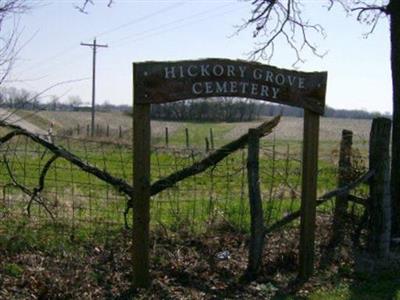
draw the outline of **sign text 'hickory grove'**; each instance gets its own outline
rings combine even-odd
[[[250,98],[290,105],[309,109],[321,114],[325,105],[325,94],[327,74],[323,72],[305,72],[291,71],[257,63],[215,59],[208,59],[196,61],[166,62],[147,62],[134,64],[135,100],[139,103],[162,103],[188,99],[212,97],[233,97]]]

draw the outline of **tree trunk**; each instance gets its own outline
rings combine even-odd
[[[392,89],[393,87],[393,118],[392,141],[392,153],[391,176],[392,213],[392,236],[400,236],[400,137],[400,61],[400,0],[391,0],[388,8],[388,12],[390,15],[391,49]]]

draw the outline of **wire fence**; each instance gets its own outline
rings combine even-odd
[[[41,183],[43,171],[53,154],[27,137],[19,136],[0,146],[1,161],[0,166],[0,216],[3,221],[27,218],[31,224],[58,223],[65,234],[74,234],[83,230],[87,232],[95,232],[100,229],[121,228],[124,224],[124,213],[128,199],[127,195],[122,194],[109,184],[84,171],[62,158],[58,158],[52,163]],[[152,226],[159,226],[176,230],[187,230],[194,231],[203,230],[209,226],[230,226],[240,230],[248,230],[250,222],[246,165],[247,161],[247,149],[242,149],[232,154],[215,166],[198,175],[188,178],[172,187],[154,196],[151,203]],[[266,226],[300,208],[301,187],[301,143],[297,142],[284,143],[273,140],[262,140],[260,154],[260,180]],[[128,144],[101,140],[88,140],[56,135],[52,141],[78,156],[84,161],[131,184],[133,175],[132,163],[133,159],[132,146]],[[152,182],[190,165],[207,155],[205,149],[170,147],[153,147],[151,156]],[[338,142],[332,146],[332,150],[320,156],[319,185],[319,194],[336,188]],[[355,160],[365,166],[365,158],[360,152]],[[332,205],[328,204],[320,208],[325,211],[330,210]],[[129,214],[128,221],[133,217]]]

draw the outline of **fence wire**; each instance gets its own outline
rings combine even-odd
[[[83,228],[95,233],[100,228],[119,228],[125,225],[123,215],[128,197],[115,190],[112,186],[81,170],[63,158],[56,159],[50,166],[41,191],[40,176],[47,163],[54,155],[25,136],[20,136],[1,146],[0,186],[1,190],[0,217],[4,222],[11,219],[26,218],[33,224],[54,223],[61,224],[65,234],[71,234]],[[215,166],[200,174],[186,179],[172,187],[152,197],[151,206],[152,225],[165,227],[173,229],[202,230],[210,226],[231,226],[240,230],[248,230],[250,222],[246,165],[247,161],[247,149],[242,149],[232,154]],[[295,142],[286,143],[273,140],[262,140],[260,152],[260,181],[266,226],[300,208],[301,182],[301,143]],[[78,156],[84,161],[132,184],[133,172],[133,159],[132,146],[126,143],[119,143],[100,140],[87,140],[63,136],[55,136],[53,142]],[[151,160],[152,182],[190,165],[206,156],[207,152],[203,149],[170,147],[152,147]],[[336,187],[338,143],[320,157],[318,180],[320,194]],[[365,167],[365,160],[360,151],[356,161]],[[329,204],[319,209],[326,210],[332,209]],[[39,197],[31,197],[35,192]]]

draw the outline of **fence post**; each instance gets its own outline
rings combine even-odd
[[[348,130],[343,130],[340,148],[338,172],[338,188],[342,187],[348,183],[351,179],[351,175],[352,163],[351,165],[352,148],[353,132]],[[335,202],[335,207],[333,219],[333,230],[331,240],[329,244],[329,248],[333,251],[335,247],[342,243],[344,237],[346,225],[346,216],[348,205],[348,199],[347,195],[337,196]]]
[[[382,258],[386,258],[389,253],[391,229],[390,178],[390,157],[389,152],[391,125],[391,120],[384,118],[375,118],[373,121],[370,135],[369,156],[369,164],[370,170],[374,170],[375,174],[370,181],[370,200],[367,204],[369,218],[368,225],[368,232],[367,247],[370,254]]]
[[[150,225],[150,153],[151,136],[150,115],[150,104],[135,104],[134,105],[133,131],[133,145],[134,149],[133,162],[134,177],[133,180],[134,184],[133,203],[132,207],[133,215],[133,222],[132,235],[133,239],[132,252],[133,274],[133,283],[134,287],[147,287],[150,285],[149,260],[149,253],[150,241],[149,237]]]
[[[77,124],[77,134],[79,137],[80,133],[80,126],[81,125]]]
[[[299,279],[305,281],[311,276],[314,270],[314,263],[315,251],[314,247],[315,243],[315,235],[316,203],[317,183],[318,161],[319,125],[319,115],[305,108],[304,113],[303,137],[304,136],[303,144],[302,165],[302,183],[301,206],[300,235],[299,260]]]
[[[122,128],[120,124],[119,129],[119,138],[122,138]]]
[[[186,144],[186,148],[189,148],[190,147],[189,138],[189,133],[188,128],[185,128],[185,134]]]
[[[206,153],[210,151],[209,141],[207,137],[205,137],[205,149]]]
[[[168,149],[169,143],[169,136],[168,127],[165,127],[165,144]]]
[[[210,138],[211,150],[214,150],[214,139],[213,130],[214,129],[210,128]]]
[[[262,256],[264,244],[264,229],[263,213],[259,181],[259,134],[257,129],[249,129],[248,134],[249,137],[248,142],[248,157],[247,161],[248,183],[250,208],[251,224],[251,234],[249,248],[249,253],[247,269],[244,277],[248,280],[253,280],[259,271],[262,263]]]
[[[109,124],[107,124],[106,131],[106,136],[109,137],[110,129]]]

